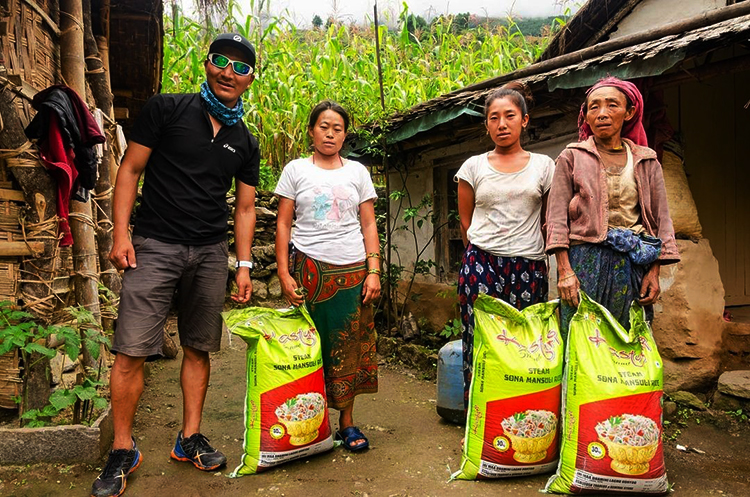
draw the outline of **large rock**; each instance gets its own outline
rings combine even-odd
[[[412,287],[406,305],[406,316],[410,311],[420,324],[425,323],[428,330],[436,332],[441,331],[448,322],[459,316],[458,303],[455,284],[448,285],[444,284],[424,283],[415,282]],[[409,282],[403,281],[399,285],[399,292],[401,301],[398,305],[403,305],[403,298]]]
[[[704,402],[694,394],[690,392],[683,391],[679,391],[671,394],[670,395],[671,400],[677,403],[694,409],[703,411],[706,410],[706,406]]]
[[[732,371],[723,373],[720,377],[718,383],[718,391],[724,394],[730,395],[744,399],[750,399],[750,371],[744,370],[746,371]]]
[[[735,411],[739,410],[748,411],[750,408],[750,400],[745,399],[721,393],[722,392],[716,391],[713,397],[712,409],[724,411]]]
[[[379,337],[377,343],[377,351],[380,356],[385,358],[389,358],[395,354],[399,347],[399,343],[396,339],[388,337]]]
[[[696,243],[686,240],[676,240],[682,260],[678,264],[662,267],[660,282],[662,294],[659,301],[655,306],[654,335],[664,362],[664,387],[667,392],[705,389],[712,385],[720,371],[723,326],[724,292],[720,277],[718,263],[714,257],[708,239],[703,239]]]

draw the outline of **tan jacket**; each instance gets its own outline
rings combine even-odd
[[[551,253],[560,248],[569,248],[571,240],[598,244],[606,239],[609,213],[606,173],[592,137],[583,142],[569,144],[557,158],[555,171],[548,201],[546,221],[546,252]],[[659,237],[663,244],[659,259],[662,265],[674,263],[680,260],[671,219],[669,213],[662,169],[653,149],[636,145],[628,139],[622,139],[630,146],[633,156],[635,175],[643,224],[648,234]]]

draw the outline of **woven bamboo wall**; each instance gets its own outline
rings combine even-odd
[[[11,409],[18,408],[14,398],[20,396],[22,389],[22,381],[20,377],[19,362],[17,349],[6,354],[0,355],[0,408]]]
[[[40,90],[55,83],[60,80],[59,48],[55,32],[58,19],[58,5],[56,0],[0,0],[0,17],[4,11],[8,15],[0,18],[0,45],[2,60],[0,66],[5,65],[5,77],[19,77],[29,89]],[[27,125],[33,114],[28,99],[18,98],[17,103],[22,121]],[[5,3],[6,9],[1,8]]]
[[[22,232],[19,219],[19,214],[25,203],[7,199],[7,193],[11,193],[12,183],[7,175],[4,159],[0,159],[0,243],[7,242],[23,241]],[[20,273],[20,257],[0,257],[0,301],[4,300],[16,303],[18,296]]]

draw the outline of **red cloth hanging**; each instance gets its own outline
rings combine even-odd
[[[59,231],[62,235],[60,246],[70,246],[74,243],[68,220],[70,198],[73,185],[78,175],[74,163],[75,155],[72,148],[65,146],[60,123],[57,116],[51,112],[49,122],[47,138],[39,146],[41,159],[57,183],[57,208],[60,219]]]

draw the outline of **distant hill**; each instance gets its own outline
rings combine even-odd
[[[468,29],[476,28],[480,26],[491,30],[501,26],[507,26],[511,21],[506,17],[485,17],[475,14],[471,14],[467,12],[448,16],[451,20],[451,30],[455,33],[460,33]],[[513,19],[514,28],[520,31],[524,36],[537,37],[546,36],[549,32],[551,27],[557,28],[556,16],[551,16],[547,17],[534,17],[522,18],[518,17]],[[428,26],[440,21],[445,17],[441,15],[433,18],[428,22],[421,16],[410,14],[407,19],[408,30],[413,33],[417,30],[423,30]]]
[[[553,25],[556,18],[554,15],[547,17],[517,18],[513,19],[516,26],[524,36],[541,36],[545,33],[543,31]],[[508,26],[508,18],[480,18],[477,16],[471,16],[470,26],[475,27],[478,25],[487,25],[494,27],[502,25]]]

